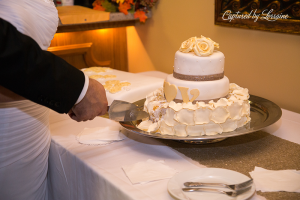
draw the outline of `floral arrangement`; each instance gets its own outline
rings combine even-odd
[[[134,18],[139,18],[140,22],[144,22],[147,18],[146,14],[155,4],[158,0],[95,0],[93,4],[93,9],[101,11],[114,12],[121,12],[127,15],[129,11],[129,13],[134,13]]]
[[[182,43],[180,49],[178,50],[184,53],[193,52],[198,56],[208,56],[212,54],[214,50],[214,48],[219,48],[219,44],[215,42],[209,38],[205,37],[201,35],[201,37],[200,38],[196,37],[192,37]]]

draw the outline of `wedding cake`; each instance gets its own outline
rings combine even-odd
[[[215,48],[219,48],[219,44],[208,38],[202,36],[200,37],[193,37],[183,42],[180,48],[175,54],[174,67],[173,74],[168,75],[162,87],[147,95],[144,107],[144,111],[148,112],[150,117],[139,124],[138,128],[151,133],[159,133],[165,135],[174,135],[183,137],[188,136],[213,135],[232,131],[247,124],[250,120],[250,109],[248,89],[239,86],[233,83],[229,83],[229,79],[224,74],[224,63],[225,58],[222,52],[215,50]]]

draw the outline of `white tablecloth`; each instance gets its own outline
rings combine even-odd
[[[101,199],[106,200],[110,199],[123,200],[127,199],[148,200],[167,200],[172,199],[167,191],[167,179],[145,184],[133,185],[125,175],[121,167],[125,165],[129,165],[141,161],[146,161],[147,159],[160,160],[164,160],[165,164],[179,171],[183,171],[197,168],[201,166],[186,158],[170,148],[161,144],[157,141],[153,139],[129,133],[128,137],[123,141],[104,146],[90,146],[79,144],[76,138],[77,134],[86,127],[90,128],[102,126],[120,126],[118,123],[104,118],[99,117],[95,120],[83,123],[78,123],[69,119],[65,115],[66,119],[51,124],[52,139],[50,152],[49,173],[54,196],[49,199],[74,200],[79,199],[92,200]],[[52,117],[57,118],[57,114],[53,113]]]
[[[52,112],[50,115],[50,119],[52,139],[49,159],[49,173],[50,199],[55,200],[125,200],[129,199],[138,200],[173,200],[167,190],[168,179],[133,186],[120,167],[149,159],[156,160],[164,160],[165,164],[179,171],[183,171],[203,167],[185,156],[153,139],[126,132],[127,138],[123,141],[104,146],[89,146],[80,144],[76,139],[76,135],[86,127],[90,128],[104,126],[120,126],[119,124],[110,120],[99,117],[92,121],[78,123],[72,120],[66,115],[62,115]],[[275,124],[265,129],[268,132],[280,137],[300,144],[300,115],[289,111],[283,110],[283,117]],[[256,195],[250,200],[265,199]]]

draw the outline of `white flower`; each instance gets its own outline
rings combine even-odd
[[[202,38],[197,38],[195,42],[195,44],[193,48],[194,52],[197,56],[208,56],[212,54],[214,50],[214,42],[211,40],[204,37],[200,37]]]
[[[213,42],[215,48],[219,48],[219,44],[215,42],[209,38],[206,38],[209,40]],[[205,37],[203,36],[202,36],[200,37]]]
[[[197,56],[208,56],[212,54],[214,50],[214,48],[219,48],[219,44],[215,42],[209,38],[207,38],[201,35],[201,37],[200,38],[196,37],[192,37],[182,43],[179,49],[179,51],[183,52],[184,53],[194,52]]]
[[[184,53],[187,53],[193,50],[193,49],[195,43],[195,39],[196,41],[197,37],[192,37],[182,43],[180,49],[178,50]]]

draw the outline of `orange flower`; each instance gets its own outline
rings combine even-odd
[[[101,7],[101,1],[104,1],[102,0],[95,0],[92,5],[94,8],[96,5],[100,5]]]
[[[122,4],[120,3],[118,8],[120,12],[124,13],[126,16],[128,13],[128,9],[132,8],[131,7],[131,5],[130,4],[125,2],[125,3]]]
[[[130,4],[134,4],[133,0],[126,0],[126,2]]]
[[[134,14],[134,18],[139,18],[140,20],[140,22],[144,22],[145,24],[145,20],[149,17],[146,16],[145,12],[141,10],[137,10]]]
[[[101,11],[105,11],[105,8],[104,8],[100,5],[99,4],[95,4],[93,8],[95,10]]]

